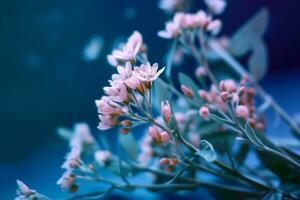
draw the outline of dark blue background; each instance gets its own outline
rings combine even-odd
[[[41,191],[54,193],[60,190],[53,184],[60,175],[59,167],[68,146],[55,135],[55,127],[60,126],[71,126],[76,122],[87,121],[95,131],[98,121],[94,100],[102,95],[102,88],[107,82],[113,70],[107,63],[105,57],[116,37],[121,36],[127,37],[134,30],[140,31],[149,47],[150,61],[162,63],[163,56],[166,51],[168,42],[157,37],[156,32],[163,28],[165,22],[168,18],[162,11],[157,8],[157,1],[149,0],[80,0],[2,0],[0,7],[0,116],[1,133],[0,146],[0,196],[4,195],[3,199],[12,198],[15,186],[14,182],[16,178],[22,179]],[[230,35],[233,31],[261,7],[266,6],[270,9],[271,17],[271,23],[265,37],[270,51],[270,71],[263,84],[291,114],[300,110],[298,101],[299,97],[300,71],[299,63],[300,33],[300,2],[296,0],[283,1],[257,0],[230,1],[227,10],[222,18],[224,23],[223,32]],[[104,48],[99,59],[90,63],[84,62],[82,58],[82,52],[90,38],[95,35],[99,35],[104,38]],[[134,10],[136,18],[126,17],[126,11]],[[200,7],[200,0],[196,4],[195,10]],[[284,137],[284,132],[277,132]]]

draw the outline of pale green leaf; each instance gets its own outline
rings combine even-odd
[[[269,20],[269,11],[265,8],[263,8],[260,10],[241,27],[232,37],[230,41],[230,44],[229,49],[232,54],[236,56],[242,56],[249,52],[252,48],[257,37],[261,38],[262,36],[265,32],[266,31]]]
[[[268,68],[268,53],[267,48],[265,44],[261,39],[257,39],[253,48],[252,54],[250,58],[249,59],[249,69],[251,74],[255,81],[259,81],[260,80],[264,77],[267,72]]]
[[[58,127],[56,132],[57,132],[58,135],[62,138],[66,140],[70,140],[71,139],[73,135],[73,131],[70,130],[66,128],[62,127]]]
[[[216,153],[213,147],[209,142],[205,140],[201,140],[199,147],[199,150],[195,153],[204,159],[209,162],[211,162],[215,161],[217,156],[216,157]]]
[[[138,154],[137,145],[135,140],[131,132],[125,135],[121,134],[119,134],[119,141],[121,146],[125,151],[129,157],[131,159],[135,161],[136,161]]]

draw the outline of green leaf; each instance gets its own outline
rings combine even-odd
[[[247,137],[253,145],[254,145],[259,149],[263,149],[264,147],[264,145],[258,137],[257,137],[255,132],[248,122],[246,122],[245,125],[245,133]]]
[[[257,37],[261,38],[261,37],[265,32],[266,31],[269,20],[269,11],[265,8],[263,8],[260,10],[251,18],[235,33],[234,34],[231,39],[229,49],[232,54],[236,56],[242,56],[249,52],[253,46],[254,42]]]
[[[164,85],[164,83],[162,79],[158,78],[154,83],[155,92],[156,106],[156,107],[159,111],[161,103],[161,102],[167,100],[169,100],[170,96],[170,94],[168,90]]]
[[[58,127],[56,131],[58,135],[62,138],[66,140],[70,140],[72,137],[74,133],[72,133],[74,132],[66,128],[62,127]]]
[[[209,119],[210,118],[214,121],[218,122],[222,124],[230,124],[234,123],[230,121],[229,120],[219,116],[215,114],[210,113],[209,115]]]
[[[250,72],[251,73],[253,78],[257,81],[261,80],[265,75],[268,69],[268,53],[267,48],[265,44],[262,40],[258,38],[255,43],[251,57],[249,59],[249,64],[248,64]]]
[[[193,92],[195,97],[198,97],[199,100],[200,98],[198,96],[198,92],[200,88],[198,86],[190,77],[183,73],[179,73],[179,78],[180,84],[184,85],[190,88]]]
[[[172,66],[174,54],[176,50],[177,44],[177,40],[174,40],[167,56],[167,62],[166,71],[166,75],[169,79],[171,76]]]
[[[138,153],[137,146],[136,142],[131,132],[125,135],[121,134],[119,134],[119,141],[121,146],[125,151],[128,154],[129,158],[135,161],[137,160]]]
[[[215,151],[213,147],[209,142],[205,140],[201,140],[199,147],[199,149],[196,153],[196,155],[198,155],[204,159],[209,162],[211,162],[215,161],[217,156],[216,155]]]

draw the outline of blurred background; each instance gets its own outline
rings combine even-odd
[[[61,174],[60,166],[69,146],[56,135],[55,130],[58,126],[65,126],[70,127],[77,122],[87,122],[95,133],[98,120],[94,100],[102,95],[102,88],[110,77],[114,69],[107,64],[106,56],[117,42],[127,37],[135,30],[139,30],[143,35],[145,43],[148,43],[150,62],[157,62],[163,65],[163,57],[167,49],[168,41],[157,37],[157,31],[164,28],[164,22],[170,18],[157,7],[158,1],[122,0],[71,0],[2,0],[0,8],[0,121],[1,128],[0,151],[0,199],[12,199],[15,195],[15,179],[19,178],[42,193],[49,194],[57,194],[61,190],[54,184]],[[267,77],[262,84],[290,114],[296,114],[300,109],[299,99],[300,71],[300,62],[299,58],[300,42],[299,18],[300,0],[291,0],[287,2],[263,0],[248,0],[238,1],[230,0],[225,13],[221,17],[224,23],[223,33],[230,35],[244,22],[263,6],[269,7],[271,15],[271,22],[265,38],[269,48],[270,60],[270,69]],[[277,136],[286,136],[280,127],[275,129]],[[195,10],[201,8],[201,0],[195,0]]]

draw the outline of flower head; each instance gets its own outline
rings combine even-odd
[[[148,62],[145,64],[140,65],[140,67],[134,67],[134,72],[133,72],[136,77],[141,81],[146,82],[151,82],[158,78],[159,75],[164,71],[165,67],[164,67],[158,71],[158,65],[159,64],[155,63],[151,66],[152,65]]]
[[[136,57],[136,56],[139,52],[140,51],[143,44],[143,40],[141,35],[138,31],[134,31],[132,35],[128,38],[127,43],[124,44],[122,48],[122,49],[113,50],[112,54],[107,56],[108,61],[111,65],[116,66],[120,63],[125,63],[128,61],[135,61]]]

